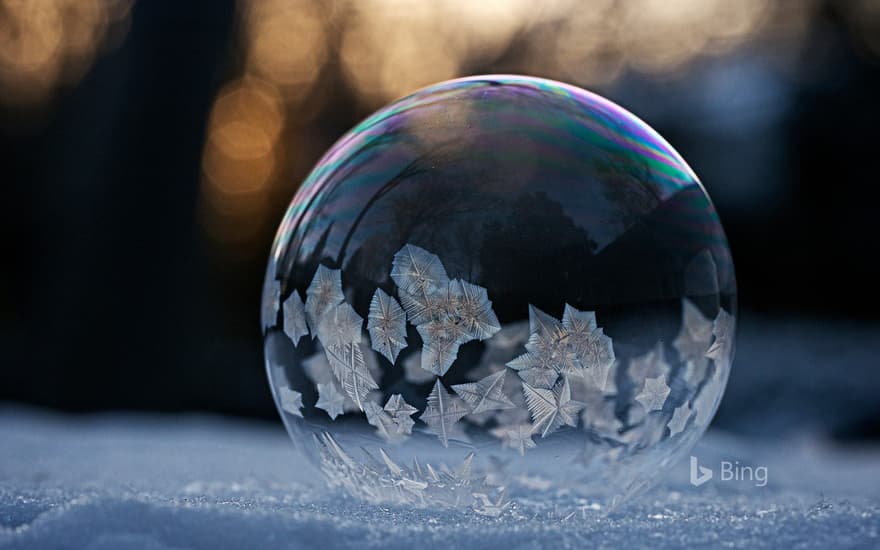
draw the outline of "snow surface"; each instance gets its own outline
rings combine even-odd
[[[299,459],[280,425],[202,416],[110,415],[64,416],[30,410],[0,408],[0,548],[166,549],[171,548],[484,548],[693,547],[880,548],[880,448],[836,448],[812,438],[780,440],[748,440],[710,431],[694,452],[701,464],[714,467],[722,460],[769,468],[769,481],[764,488],[742,482],[713,480],[696,489],[688,483],[688,463],[677,465],[667,483],[611,515],[592,509],[588,502],[573,495],[535,492],[532,497],[519,499],[498,518],[481,516],[469,510],[451,511],[412,510],[368,505],[325,488],[313,468]]]

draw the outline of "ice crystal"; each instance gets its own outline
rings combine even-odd
[[[563,378],[552,390],[535,388],[523,383],[523,389],[527,406],[532,416],[534,433],[541,433],[542,437],[545,437],[564,425],[576,427],[578,419],[578,414],[584,406],[582,402],[571,400],[570,385],[567,378]]]
[[[735,318],[723,309],[720,309],[713,323],[713,329],[714,341],[706,353],[706,356],[714,360],[716,364],[725,368],[729,366],[732,349],[732,341],[735,329]]]
[[[349,344],[357,344],[361,342],[362,334],[363,320],[348,303],[343,302],[330,308],[322,315],[318,324],[318,337],[322,345],[326,348],[343,346]]]
[[[279,310],[279,306],[281,290],[281,285],[279,281],[272,281],[271,285],[264,291],[263,302],[263,309],[266,329],[274,327],[277,321],[277,314]]]
[[[500,410],[516,407],[504,393],[504,387],[506,371],[502,370],[475,382],[455,385],[451,388],[469,405],[473,414],[494,410]]]
[[[448,284],[429,293],[422,293],[414,295],[405,292],[401,290],[399,294],[402,307],[405,311],[407,317],[411,324],[417,326],[425,324],[437,319],[444,317],[451,307],[448,292]]]
[[[675,409],[672,418],[668,421],[668,426],[670,430],[670,436],[673,436],[683,431],[691,414],[691,410],[688,404],[686,403]]]
[[[512,427],[508,426],[500,426],[491,430],[491,433],[502,440],[504,446],[516,450],[520,455],[524,455],[526,450],[537,447],[536,443],[531,439],[534,432],[534,427],[529,423],[521,423]]]
[[[391,397],[383,408],[373,402],[366,403],[364,409],[368,423],[376,428],[376,433],[390,443],[398,443],[410,435],[414,424],[411,415],[419,410],[405,402],[399,393]]]
[[[342,488],[352,494],[371,502],[392,502],[413,507],[470,505],[476,510],[486,505],[480,495],[496,494],[499,488],[487,482],[486,476],[475,473],[472,466],[473,454],[469,454],[458,468],[453,470],[442,464],[436,467],[429,464],[423,465],[415,459],[410,467],[396,463],[385,450],[380,448],[378,460],[364,450],[365,460],[359,460],[349,455],[331,435],[327,432],[312,437],[319,452],[321,469],[332,486]],[[502,498],[491,504],[502,509],[507,506]]]
[[[284,332],[288,336],[295,346],[303,336],[309,333],[306,320],[304,304],[298,291],[294,289],[288,298],[283,303],[283,314]]]
[[[518,375],[522,381],[536,388],[550,389],[557,383],[559,376],[554,370],[550,369],[535,367],[519,370]]]
[[[376,289],[370,304],[368,319],[368,330],[370,335],[372,348],[384,356],[393,364],[396,360],[399,353],[407,345],[406,338],[406,316],[403,310],[396,300],[380,289]]]
[[[702,313],[694,303],[684,298],[682,302],[682,324],[678,335],[673,343],[682,361],[691,363],[691,371],[696,381],[702,380],[705,375],[709,360],[707,355],[712,339],[712,333],[713,323],[706,317]]]
[[[335,384],[332,382],[329,383],[317,384],[319,398],[315,406],[326,411],[330,418],[335,420],[337,416],[344,413],[345,395],[339,392]]]
[[[520,378],[533,387],[548,389],[556,383],[557,374],[571,377],[589,375],[589,380],[610,393],[608,378],[615,361],[612,341],[597,325],[595,313],[580,311],[566,304],[562,322],[533,306],[529,305],[529,325],[530,335],[525,345],[527,352],[506,364],[519,373]]]
[[[392,418],[397,426],[397,432],[402,435],[410,435],[414,424],[411,415],[415,414],[419,410],[406,402],[400,394],[394,394],[387,401],[384,409]]]
[[[484,340],[490,338],[501,329],[498,319],[491,307],[491,302],[488,298],[487,290],[483,287],[461,280],[457,279],[449,282],[451,309],[448,314],[456,319],[457,323],[462,327],[465,334],[472,340]]]
[[[569,335],[560,321],[530,304],[529,308],[530,330],[530,336],[525,346],[527,351],[540,358],[543,363],[555,369],[558,373],[568,375],[578,375],[582,366],[574,351],[569,344]]]
[[[319,265],[313,278],[306,292],[307,298],[305,304],[305,310],[308,325],[312,332],[313,339],[317,334],[319,323],[323,314],[344,300],[341,282],[341,271],[337,269],[330,269],[323,265]]]
[[[398,443],[404,436],[403,432],[399,428],[399,424],[395,422],[394,417],[386,411],[379,405],[373,402],[368,402],[364,404],[364,410],[368,423],[376,428],[376,433],[390,443]]]
[[[457,357],[459,346],[471,340],[483,340],[489,338],[502,328],[493,310],[485,288],[459,279],[450,281],[445,269],[437,256],[416,246],[408,244],[395,254],[391,276],[398,285],[400,302],[410,322],[417,327],[423,341],[422,368],[436,375],[445,375]]]
[[[598,369],[607,371],[614,364],[615,356],[611,338],[605,335],[603,329],[597,326],[596,315],[593,311],[580,311],[566,304],[562,321],[563,326],[567,333],[568,344],[572,349],[583,367],[589,370]]]
[[[512,503],[507,499],[506,490],[501,490],[496,500],[493,502],[487,494],[483,493],[474,493],[473,496],[479,502],[471,508],[475,513],[483,516],[496,518],[501,516],[504,512]]]
[[[379,388],[366,365],[362,351],[358,343],[350,343],[336,346],[324,347],[332,371],[346,393],[353,400],[360,410],[364,409],[368,394],[372,391]]]
[[[327,355],[323,349],[319,349],[316,353],[305,358],[302,362],[304,371],[313,384],[331,384],[336,386],[336,391],[344,396],[343,412],[355,412],[360,410],[357,404],[346,394],[340,390],[339,383],[332,371]]]
[[[438,378],[427,400],[427,407],[419,417],[437,435],[444,447],[448,447],[448,439],[462,439],[462,434],[457,422],[469,412],[466,407],[460,399],[450,394],[443,386]]]
[[[641,392],[635,398],[648,412],[662,409],[670,390],[665,381],[665,374],[654,378],[646,378]]]
[[[279,388],[279,396],[282,408],[287,412],[301,418],[303,417],[301,410],[303,406],[301,393],[286,387]]]
[[[467,338],[460,326],[450,316],[418,326],[417,329],[423,341],[423,347],[421,355],[421,367],[425,370],[439,376],[444,375],[455,361],[460,345],[466,342]]]
[[[412,244],[405,244],[394,256],[391,277],[403,292],[415,296],[429,294],[438,289],[445,288],[449,280],[445,269],[438,256]]]

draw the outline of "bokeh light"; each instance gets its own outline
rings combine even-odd
[[[129,0],[0,0],[0,102],[10,105],[25,106],[38,106],[48,101],[59,86],[74,84],[80,79],[93,62],[102,47],[111,46],[118,42],[127,29],[131,4]]]

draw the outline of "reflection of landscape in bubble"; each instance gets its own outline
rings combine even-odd
[[[710,421],[726,383],[733,346],[735,282],[727,242],[710,201],[689,168],[663,139],[635,117],[600,97],[559,83],[520,77],[478,77],[441,84],[398,101],[357,126],[324,156],[293,201],[273,245],[264,293],[265,352],[272,386],[295,444],[335,483],[368,500],[470,506],[490,514],[522,487],[569,488],[605,504],[614,504],[646,487],[691,447]]]

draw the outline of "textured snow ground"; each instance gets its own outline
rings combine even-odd
[[[572,495],[535,493],[533,498],[518,500],[497,519],[468,511],[411,510],[367,505],[324,488],[311,467],[299,461],[280,426],[201,416],[142,416],[108,415],[69,417],[21,409],[0,410],[0,548],[84,548],[88,549],[163,548],[389,548],[468,547],[499,548],[719,546],[736,547],[880,547],[880,449],[839,449],[808,439],[755,443],[711,431],[694,452],[702,464],[716,467],[721,459],[770,468],[768,485],[714,479],[697,489],[688,484],[688,463],[679,464],[666,484],[611,515],[592,510],[586,502]]]

